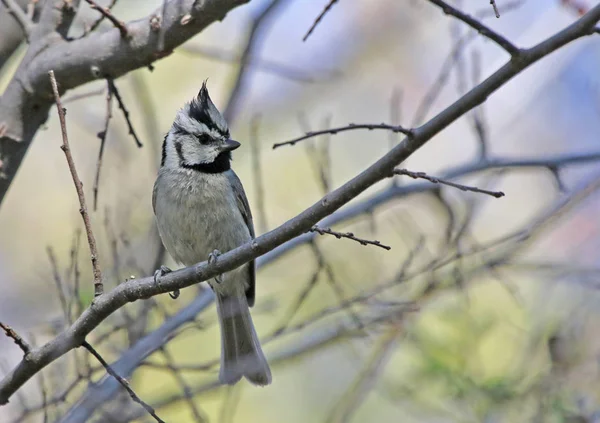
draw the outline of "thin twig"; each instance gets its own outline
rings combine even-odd
[[[105,15],[101,13],[101,15],[97,20],[93,22],[89,28],[84,31],[80,38],[82,38],[86,36],[97,29],[98,26],[104,21],[105,17]],[[118,0],[111,0],[111,2],[104,8],[109,11],[113,8],[117,1]]]
[[[410,177],[414,179],[424,179],[437,184],[441,184],[449,186],[465,191],[480,193],[492,196],[496,198],[502,198],[505,194],[500,191],[491,191],[469,186],[459,184],[438,178],[430,176],[423,172],[413,172],[406,169],[394,169],[393,174],[398,175],[405,175]]]
[[[316,225],[308,231],[317,233],[321,235],[327,234],[332,235],[339,239],[343,238],[350,239],[359,243],[364,246],[368,245],[372,245],[377,246],[386,250],[390,250],[392,247],[382,244],[376,240],[374,241],[357,238],[353,233],[349,232],[343,233],[332,230],[328,228],[322,228]]]
[[[496,4],[496,1],[494,0],[490,0],[490,3],[493,9],[494,13],[496,17],[496,18],[500,18],[500,13]]]
[[[256,115],[251,122],[250,135],[251,155],[253,179],[256,193],[255,210],[257,210],[257,226],[259,235],[267,231],[267,222],[265,208],[265,197],[264,184],[261,171],[261,159],[260,144],[258,135],[260,120],[260,116]]]
[[[126,38],[129,34],[126,26],[124,22],[117,19],[111,12],[109,7],[103,7],[99,5],[93,0],[85,0],[91,7],[91,8],[96,10],[102,14],[106,18],[112,22],[115,27],[119,29],[122,38]]]
[[[30,353],[31,348],[28,343],[9,326],[4,324],[5,323],[0,322],[0,328],[5,331],[6,336],[12,339],[17,346],[23,351],[24,355],[26,355]]]
[[[51,70],[48,72],[51,83],[60,122],[63,142],[61,148],[65,154],[79,200],[80,206],[80,213],[83,219],[89,246],[93,271],[94,281],[94,295],[99,297],[103,292],[102,274],[100,268],[96,241],[94,236],[83,190],[83,185],[78,176],[74,161],[70,150],[65,117],[66,109],[64,109],[61,103],[57,82],[55,78],[54,71]]]
[[[47,252],[49,260],[52,270],[53,278],[55,283],[58,296],[62,311],[63,311],[66,323],[70,324],[72,323],[69,312],[69,308],[67,298],[66,299],[64,284],[59,272],[58,263],[52,247],[48,246],[47,248]]]
[[[122,111],[124,117],[128,126],[129,134],[132,135],[138,148],[143,146],[138,137],[134,129],[129,117],[129,112],[126,108],[123,100],[112,78],[107,78],[108,87],[117,100],[119,107]]]
[[[106,139],[107,137],[110,119],[112,118],[112,102],[113,92],[110,87],[110,83],[107,91],[106,102],[106,114],[104,126],[103,130],[96,135],[100,140],[100,147],[97,162],[96,171],[93,188],[94,204],[94,211],[98,210],[97,209],[97,205],[99,185],[100,174],[105,146]]]
[[[112,368],[94,348],[86,341],[85,341],[80,345],[91,353],[95,357],[111,376],[115,378],[123,387],[128,393],[133,400],[135,402],[141,405],[157,422],[161,423],[165,423],[161,418],[157,416],[155,410],[149,405],[139,398],[132,388],[127,380],[116,373]]]
[[[336,69],[332,69],[326,70],[313,74],[301,68],[299,68],[253,55],[248,55],[245,59],[248,68],[258,71],[276,75],[282,78],[302,83],[315,83],[328,81],[341,76],[342,72]],[[244,58],[238,53],[218,47],[208,46],[200,46],[184,44],[178,51],[192,55],[200,55],[207,58],[230,63],[235,63],[239,64]]]
[[[346,126],[316,131],[312,131],[308,132],[304,135],[288,141],[274,144],[273,149],[286,145],[293,145],[304,140],[326,134],[335,135],[340,132],[360,129],[373,130],[388,130],[397,133],[401,133],[408,136],[411,136],[413,132],[411,129],[407,129],[399,125],[392,125],[383,123],[377,124],[357,124],[351,123]]]
[[[338,0],[330,0],[330,1],[325,7],[323,10],[315,20],[303,38],[303,41],[306,41],[308,37],[312,34],[316,27],[321,21],[324,17],[331,9]]]
[[[8,12],[12,15],[21,27],[25,35],[25,39],[29,42],[29,41],[34,24],[24,11],[15,0],[2,0],[2,2],[6,8]]]
[[[517,57],[521,54],[521,50],[507,39],[471,16],[453,7],[444,1],[442,0],[428,0],[428,1],[441,8],[445,14],[453,16],[466,24],[478,32],[478,33],[494,42],[513,57]]]

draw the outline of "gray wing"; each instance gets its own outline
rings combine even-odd
[[[227,173],[227,174],[237,201],[238,208],[249,230],[250,235],[254,240],[255,236],[255,233],[251,211],[246,195],[241,182],[233,170]],[[255,300],[255,261],[253,260],[248,264],[249,278],[249,284],[246,290],[246,296],[248,304],[251,308],[254,304]]]

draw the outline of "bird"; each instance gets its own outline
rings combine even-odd
[[[156,222],[161,239],[166,250],[178,264],[189,266],[208,259],[210,263],[218,259],[221,251],[228,251],[254,239],[255,233],[251,211],[242,183],[231,167],[232,151],[240,147],[240,143],[231,139],[228,123],[211,100],[205,80],[198,94],[178,111],[171,127],[163,141],[161,163],[153,189],[152,204]],[[249,310],[255,303],[256,274],[254,260],[244,265],[208,281],[215,295],[221,338],[221,352],[219,380],[222,384],[233,385],[245,377],[252,385],[265,386],[272,382],[271,371],[260,344]],[[162,265],[155,273],[155,281],[172,270]]]

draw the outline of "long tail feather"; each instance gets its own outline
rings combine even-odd
[[[244,375],[252,384],[263,386],[270,384],[272,379],[270,369],[262,350],[254,327],[245,294],[242,292],[236,295],[226,296],[216,292],[217,306],[221,331],[221,341],[222,347],[219,379],[222,383],[231,385],[237,383]]]

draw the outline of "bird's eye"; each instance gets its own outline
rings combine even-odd
[[[201,134],[197,137],[199,141],[199,142],[204,145],[210,143],[211,139],[209,135],[205,134]]]

